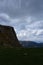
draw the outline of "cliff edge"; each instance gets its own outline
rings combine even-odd
[[[15,32],[13,27],[9,26],[0,25],[0,46],[9,46],[7,47],[11,46],[16,47],[21,47],[21,45],[18,40],[16,34],[16,32]]]

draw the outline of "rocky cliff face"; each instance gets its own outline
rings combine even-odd
[[[17,47],[21,47],[21,46],[17,38],[15,31],[14,31],[13,27],[8,26],[0,25],[0,45],[3,46],[10,46]]]

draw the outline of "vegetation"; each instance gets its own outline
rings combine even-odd
[[[43,48],[6,48],[2,47],[4,48],[0,48],[0,65],[43,65]]]

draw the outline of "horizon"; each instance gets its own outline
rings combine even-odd
[[[39,43],[37,44],[43,43],[43,42],[35,41],[27,40],[29,41],[25,40],[20,40],[18,41],[25,42],[32,42]]]

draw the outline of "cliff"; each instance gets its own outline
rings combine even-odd
[[[17,38],[16,33],[13,28],[14,27],[8,26],[0,25],[0,46],[9,46],[7,47],[11,46],[16,47],[21,47],[21,46]]]

